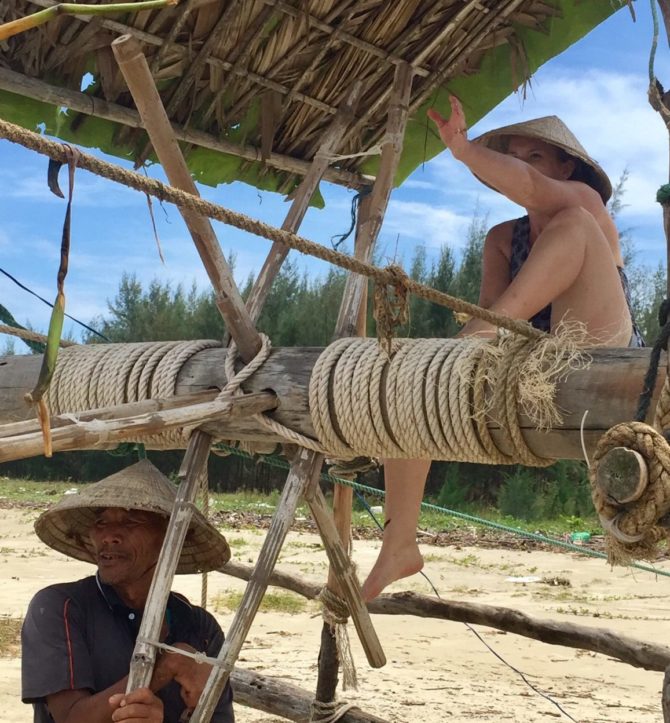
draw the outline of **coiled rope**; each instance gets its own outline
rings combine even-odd
[[[181,368],[191,356],[202,350],[222,346],[218,340],[198,340],[182,342],[151,342],[108,345],[98,344],[69,347],[60,352],[48,394],[48,403],[52,415],[77,412],[158,398],[172,397],[175,393],[177,376]],[[185,448],[192,428],[171,430],[141,439],[148,446],[154,448]]]
[[[310,411],[317,436],[330,455],[347,460],[357,456],[436,459],[501,464],[521,463],[534,466],[546,466],[554,461],[537,456],[528,447],[519,426],[519,415],[523,412],[540,428],[560,420],[553,402],[556,382],[570,370],[586,364],[588,359],[578,348],[552,336],[537,342],[506,334],[494,343],[470,337],[463,339],[394,339],[389,356],[374,339],[348,338],[339,340],[325,349],[313,369],[309,391]],[[508,436],[503,446],[512,453],[501,452],[490,435],[486,423],[492,419],[497,421]]]

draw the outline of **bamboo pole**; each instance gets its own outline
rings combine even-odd
[[[179,147],[139,43],[127,34],[113,41],[112,48],[158,157],[171,184],[196,196],[199,194]],[[217,307],[238,347],[242,359],[248,363],[261,348],[261,339],[247,311],[209,220],[193,211],[180,209],[215,291]]]
[[[341,106],[324,136],[320,147],[313,160],[309,170],[297,190],[290,209],[281,227],[285,231],[296,233],[304,217],[311,199],[330,161],[330,156],[337,150],[344,132],[353,119],[355,110],[362,90],[362,83],[356,81],[353,85],[348,97]],[[289,251],[287,245],[275,241],[272,246],[252,289],[247,304],[250,317],[257,321],[274,280]]]
[[[199,490],[201,476],[206,469],[212,437],[197,429],[191,437],[178,474],[181,481],[179,487],[146,602],[132,658],[126,688],[126,692],[149,686],[152,677],[157,651],[155,643],[159,641],[169,594],[193,513],[193,507]]]
[[[219,663],[212,671],[191,718],[191,723],[205,723],[209,721],[219,698],[229,678],[266,590],[270,576],[275,566],[282,547],[295,516],[295,511],[311,480],[318,478],[323,461],[323,457],[301,448],[292,464],[273,518],[248,585],[228,631],[226,639],[218,657]]]
[[[52,442],[53,452],[107,448],[120,442],[137,440],[146,435],[157,435],[172,429],[212,423],[227,417],[253,415],[276,408],[277,401],[273,394],[249,394],[238,398],[231,397],[181,406],[151,409],[131,416],[113,417],[109,419],[95,418],[89,413],[84,420],[80,420],[52,429]],[[43,439],[41,431],[31,431],[7,435],[0,427],[0,463],[39,455],[43,453]],[[9,427],[32,423],[21,422]],[[111,415],[111,410],[104,410]]]
[[[69,89],[57,87],[40,80],[26,76],[6,68],[0,68],[0,89],[57,106],[63,106],[84,114],[105,119],[132,128],[142,128],[142,119],[137,111],[101,98]],[[276,169],[303,176],[309,171],[311,164],[301,159],[273,152],[267,159],[261,159],[261,149],[250,145],[239,145],[213,136],[203,131],[172,124],[175,137],[180,141],[221,153],[232,155],[253,162],[264,162]],[[324,173],[324,179],[343,186],[353,188],[362,188],[367,187],[372,184],[359,174],[336,168],[328,168]]]

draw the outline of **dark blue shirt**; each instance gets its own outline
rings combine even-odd
[[[128,674],[142,613],[127,607],[111,587],[100,582],[97,577],[91,576],[75,582],[52,585],[38,592],[30,603],[22,630],[22,698],[25,703],[33,703],[35,712],[34,723],[53,723],[45,703],[46,696],[65,690],[88,690],[95,693],[110,687]],[[167,609],[168,631],[167,644],[186,643],[212,657],[216,657],[223,643],[223,632],[213,616],[176,593],[170,593]],[[180,696],[180,686],[172,681],[157,693],[164,703],[164,722],[179,723],[185,711],[185,705]],[[231,688],[227,685],[212,718],[213,723],[234,723]]]

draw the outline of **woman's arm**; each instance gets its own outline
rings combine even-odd
[[[514,202],[528,209],[551,217],[563,209],[574,207],[583,207],[594,215],[602,213],[603,205],[599,194],[587,185],[580,182],[559,180],[546,176],[523,160],[489,149],[482,145],[468,141],[465,119],[460,103],[455,97],[450,96],[452,111],[450,118],[445,120],[436,110],[429,110],[429,116],[436,124],[442,139],[456,159],[464,163],[471,172]]]

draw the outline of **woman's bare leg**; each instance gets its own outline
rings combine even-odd
[[[386,586],[395,581],[419,572],[423,566],[423,560],[416,541],[416,528],[425,484],[430,466],[430,460],[389,459],[384,462],[386,495],[384,536],[381,550],[377,560],[362,587],[363,600],[367,602],[378,596]]]
[[[631,331],[631,322],[617,269],[607,241],[590,213],[575,207],[559,213],[547,225],[534,244],[527,260],[516,278],[491,307],[494,311],[516,318],[527,319],[552,302],[552,323],[564,318],[581,320],[595,342],[611,346],[627,346]],[[430,462],[426,460],[387,460],[385,464],[387,525],[380,554],[362,588],[363,599],[370,602],[390,583],[418,572],[424,564],[416,542],[416,525]],[[474,319],[464,330],[470,334],[489,333],[494,329],[490,324]]]

